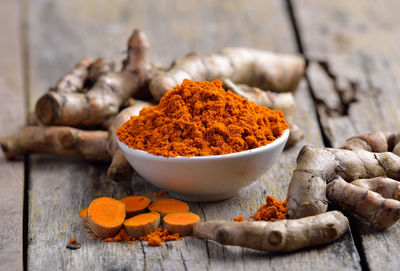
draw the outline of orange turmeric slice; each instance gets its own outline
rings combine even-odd
[[[107,197],[102,197],[96,199],[92,201],[88,208],[88,224],[90,228],[97,236],[104,237],[110,237],[116,235],[122,226],[126,216],[125,205],[124,203],[118,200]]]
[[[150,199],[146,197],[142,196],[129,196],[122,199],[120,200],[125,203],[126,215],[128,218],[139,214],[144,212],[149,205],[150,203]]]
[[[146,213],[140,214],[126,220],[125,219],[124,226],[125,230],[127,234],[133,237],[137,237],[144,236],[153,232],[156,231],[159,226],[160,222],[160,214],[155,212],[149,212],[151,213]]]
[[[87,214],[88,208],[83,208],[80,210],[80,214],[81,220],[85,228],[89,227],[88,226],[88,216]]]
[[[179,233],[180,236],[184,236],[189,235],[193,232],[193,228],[198,224],[200,220],[199,216],[193,213],[189,212],[176,212],[178,213],[173,213],[166,215],[163,219],[165,227],[170,233]]]
[[[189,211],[189,207],[187,203],[178,200],[172,199],[159,199],[149,204],[149,209],[150,211],[154,211],[160,213],[162,217],[163,217],[168,214],[178,212],[187,212]]]

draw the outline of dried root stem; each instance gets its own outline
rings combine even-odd
[[[125,100],[132,96],[144,86],[147,79],[147,70],[150,66],[148,56],[149,43],[143,32],[135,29],[128,43],[128,56],[121,72],[112,72],[100,77],[91,89],[85,93],[67,92],[69,93],[49,92],[40,98],[36,105],[36,114],[40,121],[47,125],[64,125],[81,127],[102,125],[107,119],[115,115],[119,112],[120,107]]]
[[[41,154],[52,154],[62,156],[81,158],[90,161],[110,161],[111,159],[108,150],[108,133],[105,131],[86,131],[77,129],[70,127],[56,126],[52,127],[34,126],[28,126],[13,135],[6,137],[0,139],[1,147],[7,159],[12,159],[18,156],[32,153]]]
[[[194,228],[194,235],[200,238],[212,240],[224,245],[232,245],[246,247],[269,252],[288,252],[307,247],[325,244],[336,240],[349,230],[349,223],[347,219],[341,212],[335,211],[325,213],[300,219],[286,220],[281,220],[277,222],[266,222],[262,221],[250,222],[237,222],[215,221],[203,222]]]

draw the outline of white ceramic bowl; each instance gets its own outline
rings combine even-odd
[[[188,201],[201,202],[215,201],[230,198],[239,192],[239,190],[248,185],[257,179],[269,169],[270,169],[281,153],[288,139],[289,133],[289,129],[284,131],[283,135],[271,143],[258,148],[246,151],[223,155],[209,156],[185,157],[172,157],[168,158],[151,154],[144,151],[130,148],[125,144],[119,141],[118,143],[128,161],[135,170],[148,181],[158,187],[166,190],[175,197]]]

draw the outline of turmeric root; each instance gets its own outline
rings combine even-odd
[[[179,233],[180,236],[185,236],[189,235],[193,232],[193,228],[198,224],[200,220],[199,216],[193,213],[189,212],[178,212],[174,213],[171,213],[167,215],[163,218],[165,229],[166,229],[171,233]]]
[[[351,184],[366,188],[367,189],[375,192],[379,194],[383,197],[385,198],[389,198],[397,200],[400,200],[400,182],[397,181],[389,178],[381,177],[375,177],[377,178],[365,179],[359,179],[352,182],[351,183]]]
[[[64,156],[82,158],[88,161],[110,161],[111,158],[108,152],[108,133],[105,131],[85,131],[69,127],[57,126],[52,127],[34,126],[28,126],[14,134],[0,139],[0,145],[7,159],[11,159],[23,155],[31,153],[50,154],[54,154],[60,156]]]
[[[288,188],[287,204],[288,218],[297,218],[318,214],[327,211],[326,187],[326,183],[336,178],[338,175],[350,182],[356,179],[365,178],[370,178],[382,176],[387,176],[394,179],[400,179],[400,157],[390,152],[374,153],[363,150],[349,151],[349,150],[326,148],[315,148],[308,146],[304,146],[297,157],[297,166],[294,172]]]
[[[148,56],[148,50],[149,44],[147,38],[143,32],[135,30],[128,42],[128,55],[121,72],[112,72],[100,77],[92,88],[87,93],[78,93],[74,92],[68,93],[49,92],[40,98],[36,105],[36,114],[40,121],[45,124],[77,126],[93,126],[102,125],[105,120],[118,113],[123,102],[130,97],[137,91],[147,83],[147,69],[150,68]]]
[[[60,79],[54,88],[50,88],[50,91],[58,92],[62,93],[75,92],[82,90],[89,73],[89,68],[92,63],[92,60],[88,58],[83,58],[83,59],[79,61],[75,67],[72,72],[66,75]]]
[[[291,147],[295,145],[297,142],[301,141],[304,137],[304,133],[300,127],[295,124],[291,123],[289,123],[290,129],[290,133],[287,141],[284,148],[286,149]]]
[[[128,107],[123,110],[111,120],[109,127],[109,147],[110,153],[112,157],[112,162],[108,169],[107,174],[109,177],[116,181],[122,181],[133,172],[133,168],[132,168],[122,152],[119,148],[117,144],[117,140],[116,131],[122,124],[129,120],[131,116],[135,116],[139,115],[140,111],[144,107],[152,106],[152,103],[136,100],[135,99],[135,103],[129,107]]]
[[[351,150],[360,150],[360,149],[373,152],[384,152],[388,151],[392,152],[397,155],[400,155],[400,133],[398,134],[385,132],[381,132],[377,131],[379,132],[374,132],[367,134],[356,136],[349,139],[347,141],[341,148]]]
[[[125,231],[126,229],[127,234],[133,237],[137,237],[144,236],[153,232],[156,231],[159,226],[160,222],[160,214],[155,212],[149,212],[151,213],[146,213],[140,214],[126,220],[125,219],[124,225]]]
[[[305,218],[290,220],[283,220],[276,222],[266,222],[262,221],[250,222],[236,222],[216,221],[202,222],[194,228],[194,235],[200,238],[213,240],[224,245],[233,245],[251,248],[264,251],[275,252],[288,252],[307,247],[326,244],[338,239],[349,230],[349,223],[346,217],[340,211],[333,211]]]
[[[89,227],[88,224],[88,208],[82,208],[80,212],[80,215],[82,223],[85,228]]]
[[[162,217],[166,216],[168,214],[178,212],[187,212],[189,211],[189,207],[187,203],[174,199],[160,199],[153,201],[148,207],[150,211],[152,211],[160,213]]]
[[[125,204],[121,201],[106,197],[102,197],[96,199],[92,201],[88,208],[88,224],[90,228],[97,236],[103,237],[110,237],[115,235],[118,233],[122,226],[126,217]]]
[[[126,216],[128,218],[137,215],[145,211],[149,205],[150,203],[150,199],[146,197],[142,196],[129,196],[122,199],[121,200],[124,204],[125,202]]]
[[[366,188],[357,186],[347,182],[340,177],[339,177],[327,184],[327,193],[328,199],[338,205],[343,209],[351,212],[364,219],[376,230],[383,230],[393,225],[400,217],[400,201],[390,199],[386,199],[377,193],[371,191]]]
[[[108,60],[101,58],[99,58],[89,66],[87,79],[85,83],[85,87],[90,88],[95,84],[100,77],[114,71],[115,65],[113,61]]]
[[[189,79],[195,81],[210,81],[216,78],[228,78],[237,83],[244,84],[270,90],[282,92],[289,92],[295,90],[300,79],[304,73],[305,63],[303,58],[299,56],[285,55],[274,54],[270,52],[244,48],[226,48],[216,54],[191,54],[176,60],[170,68],[165,73],[164,71],[150,81],[150,91],[154,98],[159,101],[166,91],[182,83],[183,79]]]

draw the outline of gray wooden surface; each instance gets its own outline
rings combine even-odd
[[[141,27],[146,31],[152,44],[151,54],[154,59],[168,65],[175,58],[191,51],[214,51],[226,46],[250,46],[284,52],[296,52],[296,46],[284,3],[277,1],[200,1],[121,1],[111,8],[106,2],[93,6],[81,1],[42,2],[31,2],[29,10],[30,85],[31,97],[38,97],[61,75],[67,71],[82,56],[121,56],[126,40],[133,27]],[[94,165],[80,161],[64,160],[45,157],[32,158],[29,197],[29,231],[28,266],[34,270],[46,267],[73,269],[84,267],[91,269],[154,269],[180,270],[229,269],[251,270],[260,268],[271,270],[278,266],[288,271],[301,266],[301,270],[312,270],[316,263],[333,271],[338,267],[354,270],[360,269],[355,248],[349,235],[330,246],[278,256],[235,247],[222,247],[216,244],[192,238],[166,244],[158,248],[148,247],[145,243],[132,246],[116,243],[104,243],[86,239],[87,235],[81,225],[78,214],[79,209],[89,204],[92,199],[103,195],[117,198],[132,194],[151,196],[156,189],[136,174],[129,183],[114,184],[105,177],[105,165]],[[201,215],[202,220],[228,219],[241,214],[247,217],[262,204],[267,194],[273,194],[281,199],[285,198],[286,190],[299,148],[306,143],[316,145],[322,144],[310,97],[305,82],[295,95],[300,105],[296,117],[298,122],[308,133],[305,141],[283,154],[279,163],[262,178],[230,200],[209,204],[191,204],[191,209]],[[71,237],[77,237],[83,247],[75,251],[66,250],[65,246]]]
[[[202,220],[227,219],[240,215],[247,217],[261,205],[268,193],[284,200],[298,151],[303,144],[338,146],[352,135],[381,129],[391,131],[398,131],[400,111],[396,106],[399,95],[399,18],[396,13],[400,4],[396,1],[328,1],[306,0],[291,1],[293,9],[288,9],[287,1],[273,0],[207,1],[183,0],[165,1],[93,0],[27,0],[15,1],[5,0],[0,3],[0,28],[2,35],[0,46],[0,74],[1,134],[12,132],[25,122],[24,97],[29,97],[27,108],[32,110],[37,99],[82,57],[103,57],[120,60],[124,57],[125,43],[133,28],[140,27],[147,33],[152,44],[151,57],[166,66],[175,58],[192,51],[209,52],[228,46],[247,46],[281,52],[294,53],[301,49],[309,61],[307,76],[296,93],[297,108],[296,121],[306,132],[305,140],[282,154],[279,162],[267,173],[232,199],[216,203],[190,204],[191,209],[200,215]],[[281,255],[276,255],[235,247],[223,246],[193,238],[168,243],[156,248],[148,247],[145,242],[132,246],[122,243],[106,243],[93,240],[82,227],[78,211],[99,196],[123,197],[127,195],[146,195],[152,198],[152,193],[159,190],[134,173],[131,180],[119,184],[114,183],[106,178],[106,165],[46,156],[33,156],[27,171],[29,177],[27,247],[22,246],[24,171],[22,161],[9,163],[0,156],[0,270],[22,270],[23,250],[27,251],[27,267],[31,270],[205,270],[237,269],[242,270],[339,270],[397,270],[400,265],[397,255],[400,228],[399,224],[382,233],[372,233],[358,224],[352,233],[361,239],[358,251],[350,234],[327,246]],[[72,236],[82,243],[81,249],[73,251],[64,248]],[[26,26],[26,40],[21,39],[21,20]],[[23,46],[27,48],[27,58],[23,59]],[[24,95],[24,83],[29,93]]]
[[[23,84],[23,61],[21,44],[20,17],[18,2],[10,0],[0,1],[0,31],[1,35],[0,50],[0,101],[1,106],[0,123],[0,134],[2,135],[15,132],[18,128],[22,127],[25,121],[25,104]],[[0,155],[0,266],[0,270],[22,270],[23,266],[22,230],[23,218],[23,208],[24,174],[23,161],[16,161],[7,163],[2,153]]]
[[[379,130],[395,132],[400,129],[400,111],[398,105],[400,98],[400,56],[399,52],[400,38],[400,18],[397,13],[400,8],[400,1],[349,1],[345,0],[335,1],[301,0],[303,1],[293,1],[296,21],[299,29],[299,33],[306,57],[311,61],[308,71],[308,77],[315,97],[322,128],[329,145],[336,147],[344,143],[347,138],[354,135]],[[400,246],[400,223],[381,233],[374,233],[359,225],[363,250],[370,270],[399,270],[400,266],[399,250]]]

